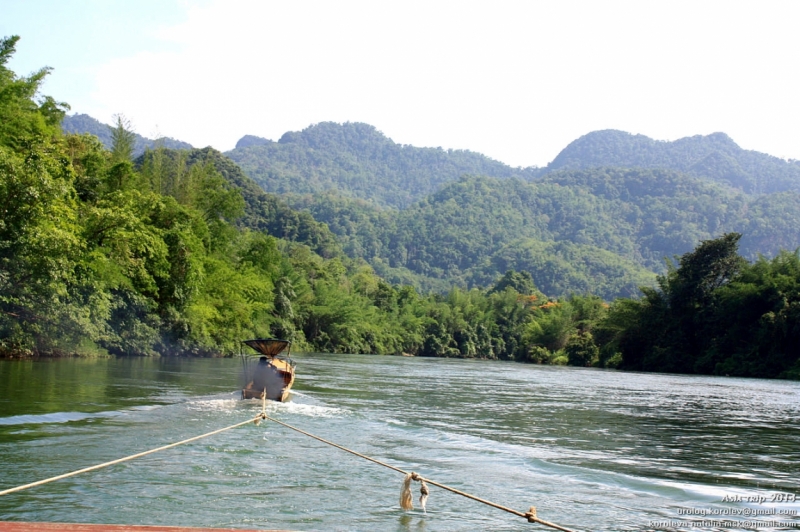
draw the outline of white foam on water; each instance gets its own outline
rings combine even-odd
[[[283,413],[311,417],[333,418],[344,417],[348,412],[345,408],[331,407],[319,404],[313,404],[304,401],[316,401],[308,395],[292,391],[290,396],[294,399],[300,398],[300,402],[292,400],[286,402],[266,401],[266,411],[267,415],[279,414]],[[242,407],[252,409],[254,415],[260,411],[262,406],[262,399],[249,399],[241,400],[236,396],[223,399],[217,399],[194,401],[195,409],[209,410],[213,409],[222,410],[235,410]]]
[[[140,411],[150,411],[162,408],[166,405],[158,404],[152,404],[150,405],[139,405],[119,410],[95,412],[53,412],[45,414],[33,415],[19,415],[2,418],[0,418],[0,425],[48,424],[55,423],[65,423],[89,419],[108,418],[127,415],[131,412]]]
[[[156,404],[154,405],[144,405],[131,407],[130,410],[141,411],[149,411],[161,408],[165,405]]]
[[[225,398],[223,399],[204,399],[191,401],[187,406],[188,410],[201,411],[229,411],[234,410],[241,401],[239,399],[231,398]]]
[[[106,412],[91,413],[75,412],[60,412],[37,415],[20,415],[0,418],[0,425],[46,424],[55,423],[64,423],[94,418],[102,418],[118,416],[123,414],[123,412],[115,411],[108,411]]]
[[[309,417],[334,418],[344,417],[348,413],[345,409],[337,407],[331,407],[320,405],[316,405],[292,402],[285,403],[274,403],[277,405],[276,412],[285,412],[289,414],[299,415]]]
[[[719,487],[701,484],[694,484],[676,481],[664,480],[659,481],[655,481],[655,483],[679,489],[689,494],[692,500],[697,500],[704,498],[715,500],[720,500],[726,496],[752,496],[755,490],[749,489],[742,489],[729,486]]]

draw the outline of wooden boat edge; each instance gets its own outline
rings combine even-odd
[[[272,529],[241,529],[173,526],[141,525],[98,524],[80,523],[32,522],[15,522],[1,521],[0,526],[0,532],[52,532],[56,531],[69,532],[98,532],[102,531],[113,532],[239,532],[291,532],[286,530]]]

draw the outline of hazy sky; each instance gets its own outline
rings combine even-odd
[[[723,130],[741,146],[786,158],[800,158],[800,1],[491,1],[203,0],[0,0],[0,36],[21,35],[11,69],[25,75],[45,65],[55,68],[42,92],[70,104],[74,112],[87,113],[108,124],[116,112],[129,117],[137,132],[150,138],[159,134],[228,151],[244,133],[277,140],[285,131],[299,130],[320,121],[369,122],[398,143],[477,151],[514,166],[546,165],[571,141],[595,129],[617,129],[665,140]]]

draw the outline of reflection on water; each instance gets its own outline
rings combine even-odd
[[[268,414],[350,448],[523,512],[535,504],[542,518],[580,530],[646,530],[658,527],[651,521],[699,519],[695,512],[723,513],[726,518],[745,519],[744,511],[763,510],[757,519],[799,522],[800,502],[770,502],[777,494],[800,494],[800,383],[773,381],[625,373],[492,362],[343,355],[298,355],[298,375],[291,403],[268,403]],[[308,530],[531,530],[523,520],[431,487],[428,512],[402,512],[398,506],[401,476],[274,424],[250,425],[156,455],[0,498],[0,519]],[[237,359],[133,359],[0,361],[0,490],[173,442],[245,420],[260,409],[260,401],[239,401],[241,366]],[[721,525],[694,529],[731,529]],[[757,494],[765,501],[746,502]]]

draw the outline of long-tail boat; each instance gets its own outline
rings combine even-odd
[[[246,340],[242,343],[256,350],[256,354],[241,354],[244,370],[245,386],[242,390],[242,399],[262,399],[265,395],[266,399],[282,402],[287,400],[294,381],[296,363],[288,356],[292,342],[285,340],[270,338]],[[261,355],[256,364],[254,357]],[[280,354],[286,350],[286,355]]]

